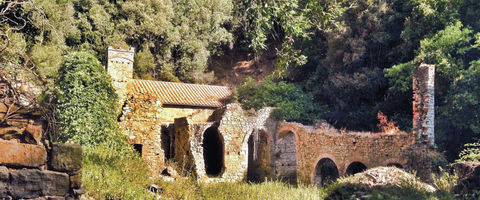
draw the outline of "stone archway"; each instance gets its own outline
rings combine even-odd
[[[296,137],[293,132],[290,131],[285,134],[280,134],[281,136],[277,142],[276,147],[276,159],[275,164],[276,168],[275,173],[276,177],[280,178],[280,179],[293,184],[297,184],[297,156]]]
[[[315,167],[314,181],[315,185],[320,186],[331,182],[339,178],[339,172],[337,167],[334,161],[329,158],[324,158],[320,160],[319,160],[316,166]]]
[[[391,166],[396,167],[400,169],[403,169],[403,166],[401,164],[397,163],[390,163],[386,165],[389,167],[393,167]]]
[[[210,127],[204,132],[203,139],[203,153],[206,175],[214,177],[219,176],[223,173],[224,167],[224,149],[223,140],[221,136],[218,131],[218,127]]]
[[[346,172],[346,174],[347,176],[357,174],[355,173],[359,173],[365,171],[367,169],[366,165],[362,164],[364,163],[358,162],[353,162],[347,167]]]
[[[263,131],[254,131],[250,136],[248,140],[248,161],[247,176],[247,180],[253,182],[261,182],[265,180],[270,174],[270,142],[269,137],[267,133]]]

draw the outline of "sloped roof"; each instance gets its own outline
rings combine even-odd
[[[227,87],[223,86],[205,85],[170,82],[146,80],[141,80],[133,79],[131,81],[130,92],[136,93],[147,94],[156,97],[162,104],[167,105],[197,106],[208,107],[220,107],[223,105],[221,101],[231,95],[231,90]]]

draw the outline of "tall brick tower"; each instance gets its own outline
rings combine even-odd
[[[111,76],[113,82],[113,86],[116,90],[119,97],[119,102],[121,106],[125,102],[127,93],[126,88],[129,80],[133,79],[133,70],[134,52],[134,48],[127,49],[123,49],[119,48],[117,49],[110,46],[108,48],[108,61],[106,69],[107,73]]]
[[[413,133],[418,137],[419,141],[433,145],[434,143],[434,120],[435,116],[434,105],[435,98],[434,97],[435,69],[435,65],[422,64],[414,70],[413,79]]]

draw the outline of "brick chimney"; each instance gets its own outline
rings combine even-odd
[[[108,48],[108,60],[106,69],[107,73],[111,76],[113,83],[113,87],[116,89],[120,104],[121,106],[126,99],[127,90],[126,90],[127,84],[129,80],[133,79],[133,71],[134,51],[133,47],[129,49],[114,48],[110,46]]]
[[[434,120],[435,116],[434,105],[434,93],[435,71],[435,65],[422,64],[416,68],[413,75],[413,128],[412,132],[417,136],[419,142],[426,143],[433,145],[434,143]]]

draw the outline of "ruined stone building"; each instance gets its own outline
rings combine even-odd
[[[345,131],[336,129],[325,123],[312,126],[307,126],[297,123],[276,121],[269,117],[273,108],[260,109],[254,116],[248,116],[238,104],[226,104],[221,103],[231,94],[229,87],[133,79],[133,60],[134,50],[116,49],[109,47],[107,71],[111,76],[120,98],[122,109],[119,119],[120,126],[129,141],[141,154],[154,176],[169,175],[168,166],[173,166],[179,174],[185,176],[192,175],[201,181],[239,181],[244,180],[261,181],[267,178],[280,179],[293,183],[310,183],[321,184],[339,177],[360,172],[368,168],[390,165],[405,168],[412,168],[412,152],[424,152],[428,143],[433,142],[433,99],[432,74],[433,66],[423,65],[419,68],[426,73],[419,73],[414,78],[415,99],[414,108],[414,133],[391,130],[379,133]]]

